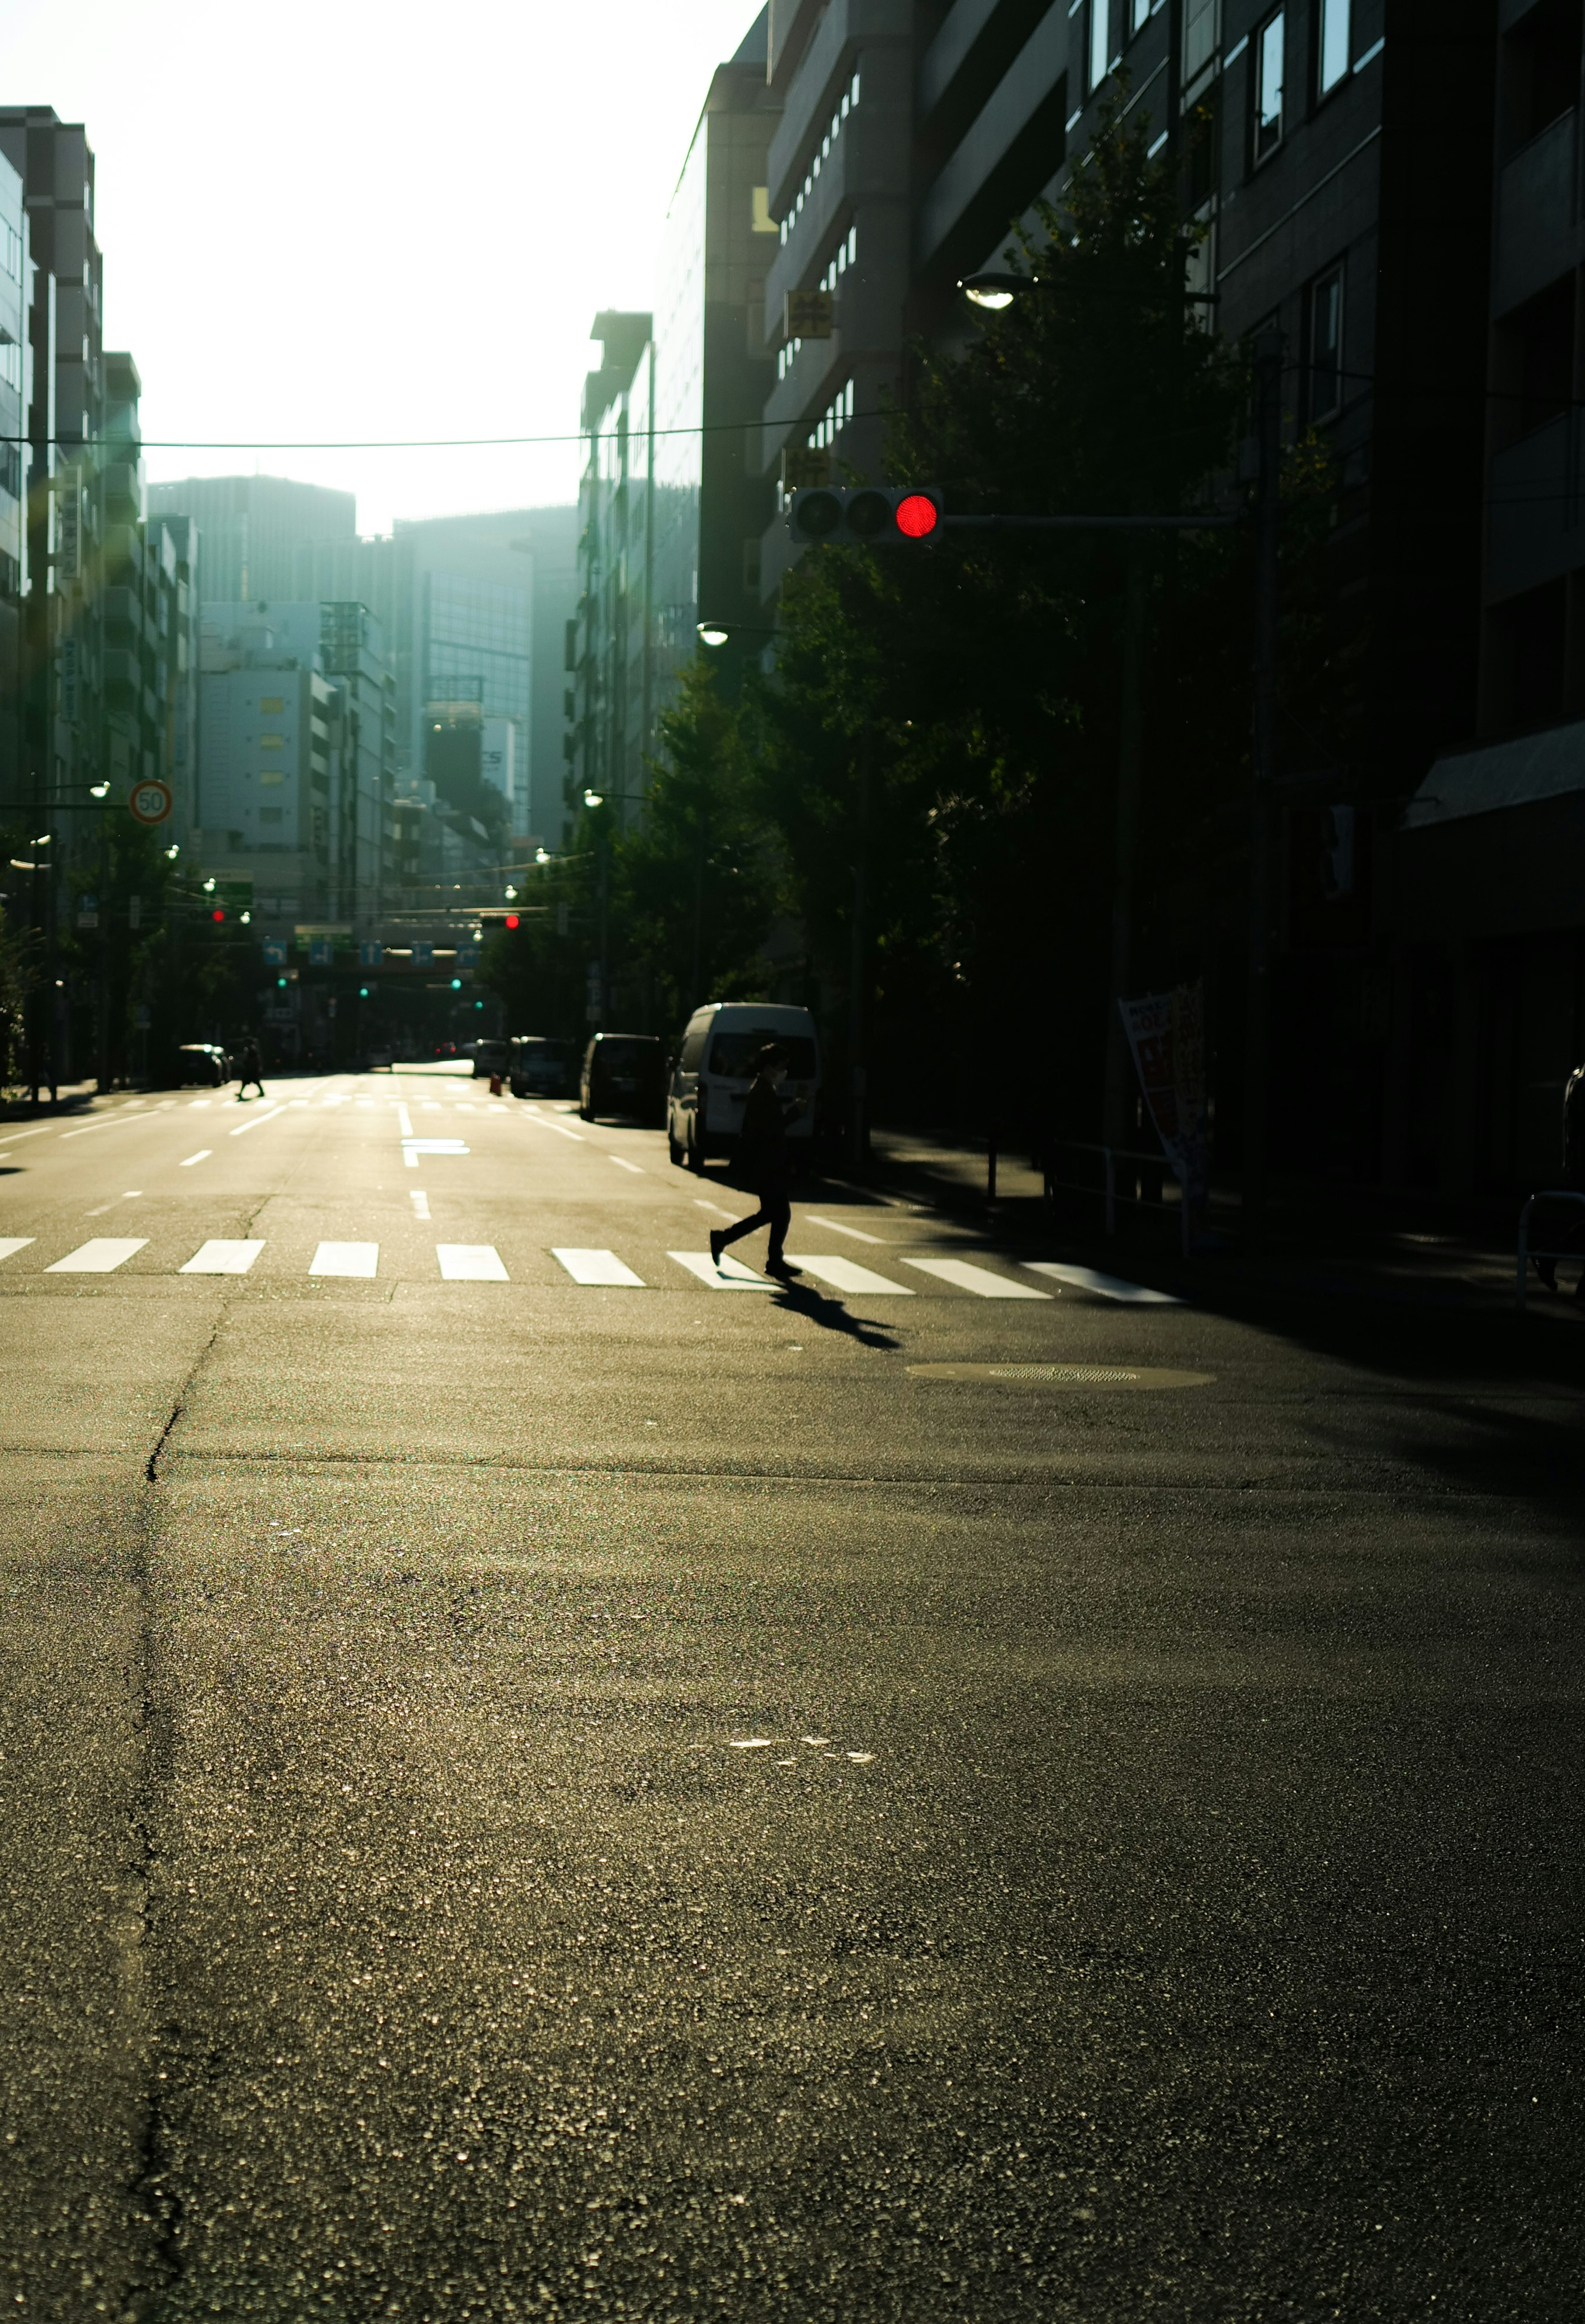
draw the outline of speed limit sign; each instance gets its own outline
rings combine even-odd
[[[135,783],[131,789],[128,800],[129,808],[134,818],[145,825],[159,825],[171,816],[173,801],[171,788],[162,779],[151,779]]]

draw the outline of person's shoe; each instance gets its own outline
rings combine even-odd
[[[724,1231],[714,1230],[709,1232],[709,1239],[710,1256],[713,1263],[719,1268],[724,1240]]]
[[[783,1259],[767,1260],[765,1271],[768,1275],[778,1279],[790,1280],[801,1276],[803,1271]]]

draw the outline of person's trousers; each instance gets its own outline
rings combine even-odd
[[[759,1191],[759,1208],[755,1213],[721,1232],[720,1240],[723,1246],[746,1237],[766,1226],[771,1230],[766,1263],[774,1263],[782,1259],[784,1241],[791,1220],[790,1195],[784,1185],[763,1186]]]

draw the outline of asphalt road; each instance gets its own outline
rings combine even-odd
[[[1374,1309],[1247,1315],[1111,1297],[933,1214],[827,1187],[795,1212],[796,1290],[704,1280],[707,1228],[746,1199],[670,1167],[661,1139],[416,1073],[127,1102],[0,1136],[0,2310],[35,2318],[837,2319],[1577,2319],[1581,2310],[1580,1360],[1571,1330]]]

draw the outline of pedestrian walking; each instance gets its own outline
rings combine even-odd
[[[255,1086],[261,1100],[265,1095],[260,1076],[262,1066],[261,1056],[256,1039],[250,1035],[246,1043],[241,1059],[241,1075],[237,1095],[238,1102],[242,1102],[249,1086]]]
[[[1565,1085],[1562,1120],[1562,1168],[1561,1188],[1585,1194],[1585,1064],[1572,1072]],[[1571,1204],[1569,1222],[1559,1235],[1568,1251],[1580,1247],[1582,1240],[1578,1210]],[[1556,1259],[1543,1257],[1534,1261],[1539,1277],[1549,1288],[1556,1289]],[[1585,1268],[1582,1271],[1574,1296],[1585,1302]]]
[[[804,1101],[785,1103],[780,1093],[790,1066],[786,1052],[772,1043],[759,1051],[755,1060],[755,1078],[746,1102],[735,1177],[758,1194],[759,1206],[755,1213],[728,1229],[710,1231],[710,1254],[718,1268],[723,1249],[765,1226],[770,1230],[765,1273],[786,1281],[802,1272],[786,1261],[783,1250],[791,1216],[790,1195],[791,1162],[786,1134],[788,1123],[804,1111]]]

